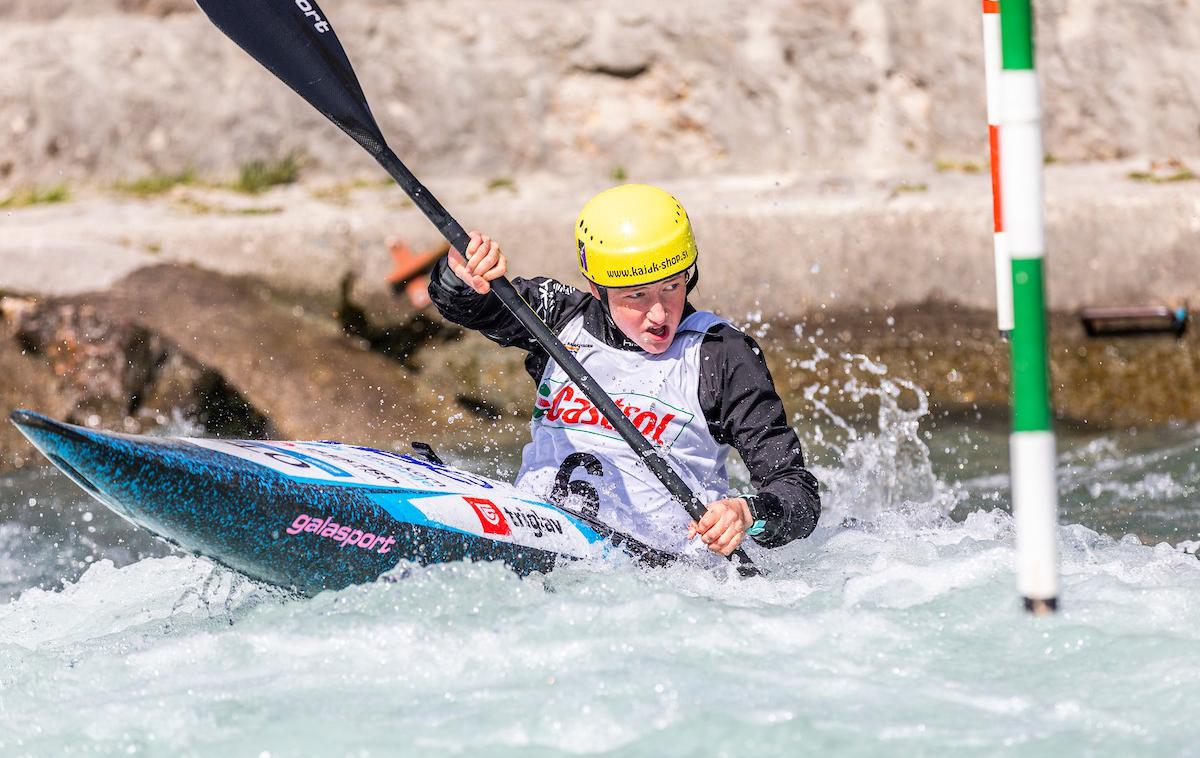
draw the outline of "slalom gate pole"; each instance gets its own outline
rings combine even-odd
[[[1000,14],[1002,33],[1002,127],[1000,131],[1001,186],[1006,235],[1011,256],[1014,315],[1011,350],[1013,432],[1010,438],[1012,497],[1016,536],[1017,585],[1026,609],[1035,615],[1056,611],[1059,588],[1059,560],[1057,546],[1057,492],[1055,468],[1056,450],[1051,418],[1044,284],[1043,156],[1040,101],[1034,62],[1032,0],[1000,0]]]
[[[988,127],[989,161],[993,206],[993,243],[996,289],[996,306],[998,330],[1003,338],[1009,338],[1013,329],[1013,315],[1011,265],[1003,224],[1001,189],[1001,171],[999,154],[1001,110],[1001,25],[999,13],[999,0],[982,0],[982,21],[985,71],[986,111]]]

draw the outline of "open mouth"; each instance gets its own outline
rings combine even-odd
[[[656,339],[664,339],[667,335],[669,331],[668,325],[663,325],[658,327],[648,328],[646,331]]]

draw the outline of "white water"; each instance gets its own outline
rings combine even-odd
[[[1200,563],[1183,549],[1112,538],[1078,525],[1062,526],[1063,611],[1052,619],[1032,619],[1021,613],[1013,586],[1011,517],[1002,510],[1004,479],[988,473],[957,481],[937,476],[919,424],[926,408],[920,390],[888,379],[881,368],[872,383],[848,381],[837,391],[880,399],[879,429],[867,433],[837,424],[831,411],[815,421],[837,465],[820,467],[826,511],[813,537],[758,557],[773,573],[767,578],[737,581],[680,567],[649,573],[628,565],[573,565],[547,576],[519,579],[499,565],[459,564],[399,570],[386,580],[307,600],[291,599],[196,558],[146,557],[119,568],[102,558],[60,590],[30,589],[0,608],[0,755],[309,755],[612,755],[983,754],[1195,754],[1200,744],[1189,728],[1200,716],[1193,694],[1200,667]],[[1195,503],[1197,432],[1184,430],[1175,444],[1117,461],[1115,437],[1064,452],[1063,499],[1130,504]]]

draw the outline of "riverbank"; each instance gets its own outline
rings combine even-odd
[[[819,309],[893,308],[938,301],[980,309],[994,308],[990,187],[987,175],[932,170],[883,176],[797,175],[726,176],[668,183],[690,211],[701,248],[704,273],[695,301],[735,318],[754,313],[796,321]],[[194,265],[217,273],[258,277],[275,289],[331,301],[344,274],[355,276],[354,298],[375,308],[392,309],[385,279],[391,265],[382,241],[397,233],[419,249],[435,247],[438,235],[400,190],[369,174],[354,182],[312,178],[251,195],[196,182],[137,199],[101,190],[81,191],[74,201],[1,211],[6,231],[0,241],[0,290],[57,296],[99,290],[141,268],[170,262]],[[1200,272],[1194,264],[1200,247],[1200,180],[1154,181],[1143,178],[1144,165],[1132,161],[1047,166],[1048,306],[1068,312],[1087,306],[1165,302],[1175,304],[1200,299]],[[428,185],[468,228],[482,228],[505,243],[516,275],[541,274],[575,282],[570,224],[585,199],[609,183],[528,175],[498,185],[483,178],[429,179]]]
[[[337,439],[399,449],[418,439],[461,450],[508,446],[523,438],[531,394],[520,351],[502,349],[430,316],[406,311],[399,298],[388,297],[389,310],[336,301],[327,294],[279,290],[257,277],[221,274],[190,265],[160,264],[135,270],[105,289],[82,294],[6,296],[0,333],[0,371],[13,380],[0,387],[0,408],[28,407],[79,423],[126,431]],[[808,435],[832,420],[824,408],[853,423],[870,424],[877,413],[877,398],[860,390],[884,376],[901,388],[908,382],[928,393],[933,423],[946,416],[1002,425],[1007,415],[1008,347],[997,335],[992,312],[940,300],[896,307],[862,305],[850,309],[833,302],[798,319],[729,316],[759,340],[796,427]],[[1053,399],[1061,424],[1098,430],[1200,420],[1200,334],[1193,328],[1182,340],[1167,336],[1126,339],[1088,339],[1075,314],[1059,312],[1050,319]],[[5,469],[42,461],[7,423],[0,428],[0,445]]]

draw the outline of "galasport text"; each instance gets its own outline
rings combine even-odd
[[[314,518],[306,513],[297,516],[287,530],[288,534],[296,535],[302,532],[311,532],[318,536],[336,541],[343,547],[351,546],[369,550],[377,549],[380,554],[387,554],[396,542],[394,538],[389,536],[377,535],[334,522],[330,519]]]

